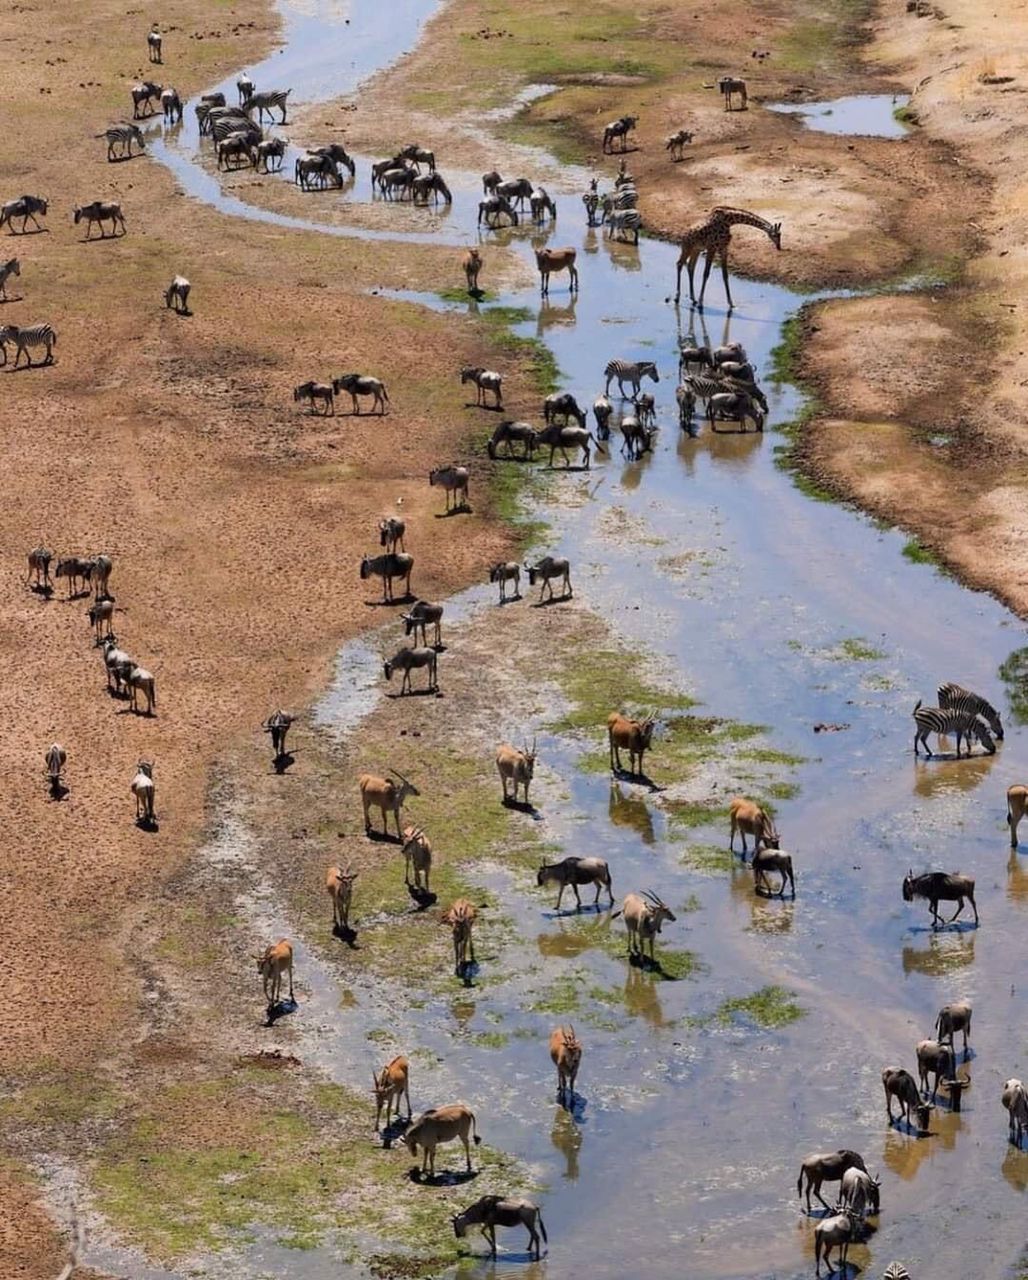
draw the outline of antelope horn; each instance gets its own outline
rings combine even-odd
[[[534,756],[536,753],[536,749],[537,739],[534,734],[533,739],[532,752],[530,753]]]
[[[409,781],[403,774],[391,767],[389,767],[387,771],[393,774],[409,785],[413,785]]]

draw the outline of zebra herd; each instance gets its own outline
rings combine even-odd
[[[592,179],[588,190],[582,197],[589,227],[606,225],[607,237],[638,244],[641,227],[641,216],[638,211],[638,191],[633,177],[626,170],[625,163],[622,158],[612,193],[600,193],[597,179]]]

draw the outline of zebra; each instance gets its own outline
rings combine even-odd
[[[17,217],[22,217],[22,226],[21,233],[25,235],[27,220],[31,219],[39,232],[44,230],[36,217],[36,213],[46,216],[48,209],[48,200],[37,196],[22,195],[21,197],[6,203],[0,208],[0,227],[7,223],[11,226],[11,234],[14,234],[13,219]]]
[[[150,81],[142,81],[131,88],[131,95],[133,103],[133,119],[140,118],[141,114],[140,108],[144,108],[143,114],[152,114],[156,111],[155,100],[161,100],[163,92],[163,86]],[[149,113],[144,109],[149,108]]]
[[[930,758],[933,754],[928,746],[927,739],[929,733],[954,736],[956,740],[956,756],[960,757],[961,740],[966,740],[968,749],[966,753],[970,756],[973,742],[976,738],[990,755],[995,753],[995,746],[987,730],[975,713],[954,708],[924,707],[919,699],[912,714],[916,724],[914,744],[915,755],[918,755],[918,743],[923,743],[926,753]]]
[[[282,111],[281,124],[286,124],[287,106],[287,98],[292,89],[286,90],[272,90],[252,93],[246,104],[246,111],[251,114],[255,109],[258,114],[258,122],[262,119],[265,110],[273,121],[272,109],[276,107]]]
[[[633,389],[632,398],[638,398],[642,379],[648,377],[655,383],[659,383],[659,375],[655,364],[650,361],[632,362],[616,359],[607,362],[604,372],[606,379],[605,395],[609,393],[611,380],[617,380],[621,396],[625,399],[624,382],[630,383]]]
[[[145,139],[140,129],[136,125],[123,122],[111,126],[102,133],[94,136],[106,139],[108,148],[107,158],[109,163],[117,159],[126,159],[132,157],[132,143],[136,141],[141,151],[145,149]],[[120,144],[122,151],[120,156],[115,156],[115,147]]]
[[[11,258],[0,266],[0,294],[6,302],[8,298],[6,290],[7,280],[12,276],[16,276],[20,277],[20,265],[19,260],[15,258]]]
[[[160,97],[164,119],[166,123],[181,123],[183,115],[183,105],[178,91],[172,87],[163,89]]]
[[[215,145],[226,140],[231,136],[239,134],[245,137],[248,145],[256,145],[263,140],[263,130],[244,117],[231,116],[215,118],[210,123],[210,133]]]
[[[162,36],[156,24],[154,24],[147,36],[148,52],[150,62],[160,64],[162,61]]]
[[[53,348],[57,340],[56,331],[46,322],[29,326],[7,325],[0,328],[0,348],[3,352],[3,365],[7,363],[7,343],[12,342],[16,348],[14,368],[17,369],[23,352],[26,358],[26,367],[33,367],[35,363],[45,365],[53,363]],[[46,357],[40,362],[33,362],[29,352],[32,347],[46,346]]]
[[[236,85],[239,99],[240,106],[245,106],[253,95],[255,88],[254,83],[245,71],[241,73]]]
[[[952,709],[971,714],[986,721],[996,738],[1002,742],[1004,734],[999,714],[988,701],[979,695],[953,682],[947,682],[940,685],[937,690],[938,706],[943,709]]]
[[[188,298],[191,287],[190,282],[180,275],[176,275],[165,292],[166,308],[171,308],[173,304],[176,312],[185,315],[189,315]]]
[[[101,201],[95,201],[86,206],[77,207],[74,212],[74,221],[76,225],[85,218],[87,224],[86,239],[90,239],[93,222],[100,224],[101,238],[106,236],[103,225],[106,220],[112,221],[112,235],[117,233],[117,224],[121,224],[122,234],[126,234],[126,225],[120,203]]]
[[[636,209],[627,209],[609,213],[606,219],[607,231],[607,239],[613,239],[616,232],[618,240],[624,240],[628,234],[632,234],[632,243],[638,245],[641,222],[641,217]]]
[[[582,201],[587,213],[587,224],[590,228],[596,225],[596,212],[599,205],[600,199],[595,186],[595,180],[593,180],[593,184],[588,192],[582,194]]]
[[[605,126],[604,130],[602,152],[609,154],[612,149],[612,145],[615,139],[621,138],[621,150],[625,151],[627,147],[627,138],[630,131],[635,128],[639,117],[623,116]]]
[[[635,187],[624,187],[614,193],[608,193],[603,195],[600,200],[602,211],[601,222],[613,212],[636,208],[638,201],[638,193]]]

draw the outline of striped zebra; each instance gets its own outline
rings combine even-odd
[[[0,265],[0,294],[6,302],[8,300],[6,288],[7,280],[12,276],[20,277],[20,264],[18,259],[13,258]]]
[[[629,398],[625,396],[624,382],[632,385],[632,399],[639,396],[641,380],[646,377],[659,384],[659,375],[655,364],[650,361],[632,362],[615,359],[607,363],[604,372],[606,379],[605,395],[609,394],[611,380],[616,379],[622,398]]]
[[[638,246],[639,234],[641,227],[641,216],[635,208],[611,212],[606,218],[607,234],[608,239],[616,238],[624,241],[628,235],[632,236],[632,243]]]
[[[638,201],[638,193],[635,187],[625,187],[613,193],[607,193],[603,195],[600,201],[604,217],[608,217],[612,212],[636,208]]]
[[[236,116],[221,116],[210,121],[209,128],[209,133],[216,145],[233,135],[238,134],[246,137],[247,144],[256,146],[265,137],[262,129],[247,119]]]
[[[117,159],[126,159],[132,157],[132,143],[136,141],[141,151],[145,149],[145,139],[140,129],[134,124],[124,122],[111,126],[102,133],[94,136],[106,139],[108,148],[107,157],[109,163]],[[120,155],[115,155],[115,148],[120,145],[122,150]]]
[[[26,358],[27,367],[31,367],[35,364],[51,364],[53,360],[53,348],[57,340],[56,331],[47,323],[40,323],[29,326],[7,325],[0,328],[0,348],[3,352],[3,364],[7,363],[7,342],[13,343],[17,349],[13,368],[17,369],[23,352]],[[33,362],[30,353],[30,348],[46,346],[46,357],[41,362]]]
[[[17,217],[22,217],[22,235],[26,232],[27,221],[31,218],[37,231],[44,230],[36,217],[36,213],[46,216],[48,209],[48,201],[42,197],[23,195],[0,206],[0,228],[6,223],[10,225],[12,234],[14,234],[13,220]]]
[[[952,709],[971,714],[987,722],[991,731],[999,741],[1003,741],[1004,735],[1000,715],[988,701],[979,695],[953,682],[947,682],[940,685],[937,690],[938,706],[943,709]]]
[[[924,707],[919,699],[913,711],[916,727],[914,743],[915,756],[918,754],[918,744],[923,743],[926,753],[930,758],[933,754],[928,746],[927,737],[931,733],[956,737],[956,758],[960,757],[962,740],[967,742],[967,755],[970,756],[973,742],[976,738],[990,755],[995,753],[995,747],[987,729],[974,713],[950,708]]]
[[[274,90],[254,92],[246,103],[246,111],[251,114],[255,109],[258,113],[258,123],[262,119],[265,110],[273,121],[272,109],[277,107],[282,111],[281,124],[286,124],[287,98],[292,89],[285,90]]]

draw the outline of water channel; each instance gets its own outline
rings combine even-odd
[[[994,758],[914,762],[910,711],[918,697],[933,704],[936,683],[953,678],[1003,700],[996,668],[1026,641],[1024,625],[995,602],[900,554],[905,539],[846,509],[809,500],[775,464],[775,426],[797,412],[797,392],[768,383],[769,354],[801,298],[776,286],[733,280],[737,309],[728,317],[714,280],[704,315],[671,306],[676,248],[657,241],[615,246],[585,226],[579,199],[585,176],[539,158],[545,181],[562,208],[554,243],[579,247],[582,295],[572,303],[561,281],[543,307],[535,286],[499,299],[532,315],[519,332],[544,338],[561,369],[563,385],[591,404],[608,357],[653,358],[660,368],[658,446],[641,463],[601,457],[590,474],[564,476],[543,511],[555,549],[573,559],[577,596],[666,663],[712,714],[768,725],[773,746],[803,756],[799,795],[780,806],[780,827],[799,868],[796,904],[755,900],[749,873],[706,875],[683,866],[660,810],[627,788],[633,822],[613,822],[610,779],[576,769],[579,746],[550,735],[539,742],[546,765],[562,778],[571,798],[548,817],[550,837],[610,858],[617,885],[651,884],[674,904],[696,895],[700,909],[679,917],[677,944],[694,948],[709,970],[699,982],[662,983],[610,956],[589,957],[589,983],[624,989],[613,1028],[590,1030],[583,1104],[572,1118],[552,1104],[552,1074],[540,1038],[552,1019],[523,1012],[513,987],[470,1005],[459,1028],[433,1005],[399,1012],[387,993],[357,990],[359,1012],[339,1012],[334,968],[303,950],[297,963],[313,991],[301,1014],[304,1056],[344,1083],[363,1082],[382,1053],[360,1035],[389,1009],[389,1026],[439,1057],[430,1082],[436,1096],[466,1096],[489,1117],[488,1141],[521,1157],[542,1183],[551,1254],[541,1265],[527,1264],[514,1235],[499,1263],[472,1266],[474,1276],[625,1276],[667,1277],[795,1277],[813,1274],[811,1229],[794,1196],[799,1161],[808,1151],[855,1147],[883,1177],[883,1212],[876,1235],[850,1258],[870,1276],[900,1257],[914,1276],[1002,1278],[1024,1243],[1028,1155],[1008,1147],[999,1085],[1028,1069],[1024,1032],[1028,987],[1019,977],[1028,895],[1028,859],[1009,854],[1003,791],[1022,774],[1027,734],[1013,723]],[[438,0],[393,0],[387,24],[372,0],[302,7],[283,0],[284,47],[250,72],[258,86],[291,85],[296,103],[335,98],[412,47]],[[886,1063],[914,1067],[913,1044],[930,1033],[938,1007],[960,996],[975,1001],[973,1085],[958,1116],[941,1106],[924,1141],[886,1127],[879,1074]],[[762,375],[773,411],[765,434],[681,433],[673,401],[679,337],[741,340]],[[222,190],[188,105],[186,125],[151,148],[190,194],[231,214],[345,235],[370,234],[353,227],[273,214]],[[903,904],[899,883],[909,867],[960,870],[977,876],[983,927],[930,933],[926,912]],[[769,982],[794,990],[807,1015],[786,1030],[696,1029],[683,1021]],[[520,950],[553,976],[575,967],[553,914],[507,890]],[[304,1280],[348,1273],[327,1248],[301,1254],[267,1244],[210,1274],[267,1274]],[[439,159],[456,199],[449,214],[425,213],[421,236],[454,244],[477,243],[478,175],[455,173]],[[374,640],[343,651],[338,688],[327,693],[320,716],[343,733],[376,669]],[[350,191],[311,198],[311,207],[371,199],[365,160]],[[453,620],[492,606],[492,592],[475,587],[449,606]],[[475,1046],[466,1031],[499,1026],[516,1032],[502,1049]],[[485,234],[530,257],[532,231]],[[285,926],[266,897],[267,936]],[[813,734],[816,722],[848,724],[843,732]],[[247,857],[240,833],[225,856]],[[486,881],[510,883],[500,867]],[[724,842],[723,830],[695,837]]]

